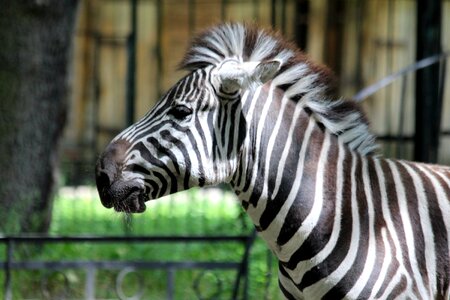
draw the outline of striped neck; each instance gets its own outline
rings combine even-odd
[[[327,171],[331,166],[326,163],[329,153],[335,153],[338,148],[347,149],[346,145],[314,118],[310,110],[284,96],[281,91],[264,86],[256,91],[254,95],[243,95],[243,111],[246,116],[248,131],[245,143],[236,172],[233,177],[231,185],[255,225],[273,251],[277,254],[280,247],[293,235],[286,228],[282,228],[284,223],[295,224],[302,224],[306,221],[315,220],[322,211],[322,201],[314,201],[322,197],[323,182]],[[251,103],[247,102],[252,99]]]

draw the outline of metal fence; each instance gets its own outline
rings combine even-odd
[[[277,299],[276,274],[271,273],[274,259],[260,240],[255,241],[256,236],[248,219],[231,193],[218,188],[199,190],[195,189],[154,201],[149,201],[146,213],[137,215],[118,214],[101,206],[95,188],[89,187],[70,188],[64,187],[55,200],[53,220],[49,235],[19,236],[0,236],[0,294],[6,299],[211,299],[246,299],[258,297],[266,299]]]
[[[251,235],[237,236],[220,236],[198,237],[175,236],[108,237],[74,237],[20,236],[0,237],[0,243],[4,245],[6,252],[6,260],[0,263],[1,267],[4,271],[4,299],[9,300],[13,299],[13,288],[14,274],[23,270],[28,271],[45,270],[47,274],[40,277],[38,286],[32,299],[36,299],[36,295],[40,295],[46,299],[75,299],[76,295],[71,294],[70,282],[66,270],[84,270],[84,291],[83,295],[78,295],[79,299],[97,299],[97,289],[98,273],[102,270],[116,270],[117,274],[114,288],[117,299],[140,299],[149,298],[146,289],[146,281],[139,272],[147,270],[164,270],[166,274],[166,292],[163,299],[175,299],[175,284],[177,272],[181,270],[202,270],[192,280],[191,285],[193,293],[198,299],[248,299],[248,284],[249,254],[256,235],[254,230]],[[93,248],[100,244],[115,244],[120,243],[149,244],[153,243],[162,244],[190,243],[211,244],[237,243],[244,249],[240,260],[234,261],[194,261],[190,260],[172,261],[150,261],[145,259],[116,261],[102,260],[68,260],[60,257],[56,260],[46,260],[30,258],[15,259],[15,255],[25,245],[41,248],[47,244],[70,244],[73,243],[87,243]],[[232,286],[224,287],[224,282],[220,273],[207,273],[213,270],[230,270],[234,272],[234,281]],[[125,277],[135,276],[135,290],[128,294],[125,290]],[[208,274],[212,274],[213,278],[208,280]],[[51,277],[56,273],[60,276]],[[58,288],[52,288],[55,284]]]

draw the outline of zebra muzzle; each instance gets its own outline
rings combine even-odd
[[[145,211],[146,207],[145,203],[148,199],[147,195],[142,187],[136,183],[123,181],[118,180],[114,182],[108,187],[100,188],[101,185],[98,185],[100,198],[103,205],[108,208],[114,208],[117,212],[136,213],[140,213]]]
[[[124,180],[121,172],[126,151],[129,146],[128,142],[121,140],[113,142],[109,145],[99,159],[96,166],[96,182],[101,202],[107,208],[114,208],[116,211],[130,213],[134,213],[143,212],[146,208],[145,203],[148,199],[148,193],[146,193],[143,185],[136,181],[132,180]]]
[[[118,212],[135,213],[140,213],[145,211],[146,207],[145,202],[148,198],[140,186],[135,186],[122,182],[120,182],[113,185],[113,193],[115,196],[113,199],[113,205],[114,209]]]

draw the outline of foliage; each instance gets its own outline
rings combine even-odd
[[[196,236],[209,235],[237,235],[249,233],[252,229],[251,221],[245,216],[232,194],[215,189],[206,191],[194,189],[189,191],[148,203],[147,211],[143,214],[128,216],[116,213],[101,206],[95,191],[69,193],[61,192],[55,201],[53,219],[50,231],[51,235],[151,235],[156,236],[192,235]],[[52,244],[22,248],[16,260],[23,256],[37,260],[126,260],[177,261],[186,260],[201,261],[222,261],[227,260],[240,261],[244,248],[237,243],[153,244],[138,244],[108,243],[103,245],[83,244]],[[35,271],[14,272],[13,280],[14,286],[14,294],[23,299],[39,296],[47,298],[42,290],[43,282],[56,294],[65,280],[69,282],[68,294],[72,297],[82,298],[84,291],[84,280],[86,276],[82,270],[66,270],[65,277],[57,278],[58,274]],[[249,287],[250,299],[280,299],[276,278],[276,265],[273,257],[269,256],[272,274],[268,278],[268,251],[263,241],[258,238],[252,249],[250,259],[250,278]],[[235,279],[235,271],[209,271],[203,274],[198,270],[177,271],[175,279],[176,299],[196,299],[193,281],[200,276],[204,277],[198,287],[203,295],[213,295],[216,288],[215,282],[220,278],[223,290],[220,299],[229,299]],[[145,293],[143,298],[162,299],[166,297],[167,272],[163,270],[137,271],[145,280],[144,288]],[[113,287],[119,271],[103,270],[97,273],[96,289],[98,298],[113,299],[117,297]],[[137,288],[137,281],[127,277],[125,294],[132,295]],[[269,280],[268,294],[265,287]]]

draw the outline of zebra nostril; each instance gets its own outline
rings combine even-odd
[[[109,208],[113,205],[109,190],[112,184],[112,180],[115,176],[109,176],[114,174],[108,174],[109,172],[108,168],[105,168],[105,164],[104,159],[99,159],[99,160],[96,167],[95,176],[97,188],[102,204],[106,207]]]
[[[98,192],[102,203],[105,207],[110,208],[113,206],[113,201],[110,194],[109,189],[110,188],[112,183],[107,173],[102,171],[97,171],[96,174],[96,183]]]
[[[109,144],[105,150],[98,159],[95,170],[95,176],[97,188],[102,203],[105,207],[110,208],[118,201],[121,194],[121,185],[116,183],[121,181],[121,173],[125,155],[129,146],[128,141],[120,140]]]
[[[105,172],[101,171],[97,173],[96,182],[97,186],[101,189],[103,189],[109,187],[111,184],[109,177]]]
[[[111,168],[111,161],[104,156],[98,159],[95,170],[95,174],[96,184],[99,192],[100,192],[111,185],[113,176],[112,177],[110,176],[114,168]]]

